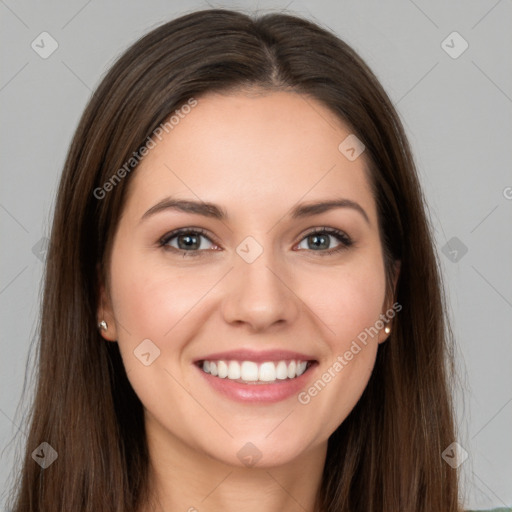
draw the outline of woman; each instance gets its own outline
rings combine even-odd
[[[377,79],[351,48],[330,33],[306,20],[278,14],[254,18],[228,10],[206,10],[185,15],[150,32],[123,54],[106,75],[88,105],[74,137],[61,179],[48,254],[41,328],[39,378],[24,461],[12,510],[149,512],[206,510],[411,511],[460,511],[456,469],[446,462],[446,449],[454,457],[455,436],[449,378],[453,365],[441,283],[419,183],[401,122]]]

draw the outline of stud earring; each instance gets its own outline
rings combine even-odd
[[[106,321],[105,320],[101,320],[98,324],[98,328],[101,329],[106,330],[104,331],[108,330],[108,325]]]
[[[389,326],[385,326],[384,331],[387,335],[388,334],[391,332],[391,328]]]

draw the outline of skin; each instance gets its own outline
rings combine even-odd
[[[309,387],[349,348],[353,340],[393,304],[385,300],[386,287],[381,242],[378,229],[376,204],[367,180],[365,154],[350,162],[337,147],[351,132],[332,112],[315,100],[291,92],[253,93],[207,94],[145,157],[131,177],[127,199],[114,239],[108,271],[108,286],[103,286],[97,317],[109,323],[103,338],[118,344],[129,379],[143,405],[151,463],[150,482],[157,504],[144,510],[302,511],[313,510],[326,454],[328,436],[343,422],[360,397],[372,372],[378,347],[388,336],[383,329],[305,406],[295,396],[273,404],[245,404],[232,401],[209,387],[192,361],[214,352],[243,348],[258,350],[283,348],[314,355],[320,365],[310,371]],[[145,212],[167,196],[212,202],[227,210],[228,221],[167,209],[141,220]],[[164,235],[177,228],[203,228],[207,233],[194,257],[174,253],[157,243]],[[291,219],[288,212],[297,204],[342,197],[357,202],[367,213],[369,224],[355,208],[338,208],[303,219]],[[353,246],[329,255],[324,252],[342,243],[330,235],[319,250],[308,236],[312,228],[337,228],[352,238]],[[150,339],[160,350],[159,357],[146,367],[132,353],[143,339]],[[235,250],[250,235],[263,247],[263,253],[251,264],[242,259]],[[262,457],[254,467],[246,467],[236,454],[248,441],[257,447]],[[168,242],[178,251],[178,237]]]

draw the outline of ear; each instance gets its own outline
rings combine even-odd
[[[112,341],[117,341],[117,330],[112,306],[112,302],[107,288],[102,277],[101,269],[98,265],[97,274],[99,292],[97,312],[97,325],[102,321],[106,321],[107,328],[98,327],[100,334],[105,340]]]
[[[387,321],[384,322],[384,327],[380,330],[378,340],[378,344],[382,343],[387,340],[391,333],[392,332],[386,333],[384,329],[388,326],[392,331],[393,327],[393,320],[389,318],[386,312],[393,308],[393,304],[395,303],[396,288],[401,267],[401,260],[395,260],[393,276],[392,280],[393,290],[392,296],[385,301],[385,308],[382,316],[387,318]],[[395,317],[397,312],[401,309],[401,307],[396,311],[395,309]]]

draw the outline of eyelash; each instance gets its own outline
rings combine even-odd
[[[203,236],[216,245],[217,245],[208,235],[206,231],[200,228],[180,228],[165,235],[160,239],[159,244],[161,247],[172,252],[182,253],[183,257],[188,256],[198,256],[205,250],[191,250],[189,251],[167,246],[170,240],[181,234],[191,234]],[[331,255],[345,250],[353,245],[353,241],[343,232],[333,228],[324,227],[320,228],[317,228],[305,234],[298,243],[311,236],[318,234],[324,234],[331,235],[341,243],[337,248],[321,251],[310,251],[313,252],[317,252],[322,256]]]

